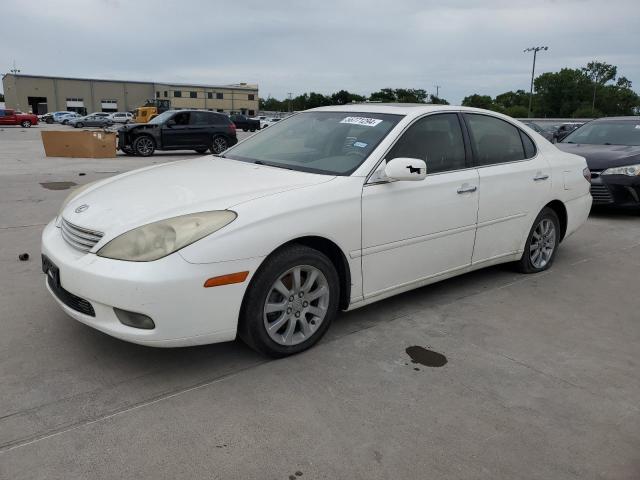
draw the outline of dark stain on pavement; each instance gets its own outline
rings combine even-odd
[[[67,181],[63,181],[61,182],[48,182],[40,183],[41,186],[46,189],[53,190],[66,190],[72,187],[78,185],[74,182]]]
[[[409,356],[413,364],[420,364],[429,367],[443,367],[448,361],[444,355],[420,346],[411,346],[406,348],[406,352]]]

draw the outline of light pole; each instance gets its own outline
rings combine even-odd
[[[531,118],[532,100],[533,86],[534,82],[535,68],[536,58],[538,51],[544,51],[548,50],[548,46],[541,46],[537,47],[531,47],[524,50],[523,52],[526,53],[533,51],[534,52],[533,59],[533,63],[531,79],[530,90],[529,101],[528,114],[528,118]]]
[[[13,63],[13,67],[10,71],[11,73],[15,75],[15,74],[20,73],[21,70],[16,67],[16,63],[14,59]]]

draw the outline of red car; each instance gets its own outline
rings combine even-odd
[[[31,125],[38,125],[38,119],[36,115],[31,114],[17,113],[11,109],[0,109],[0,126],[11,125],[19,125],[25,128],[31,127]]]

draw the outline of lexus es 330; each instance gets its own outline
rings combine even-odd
[[[340,310],[353,309],[411,289],[494,264],[512,262],[524,273],[536,273],[551,267],[561,241],[585,223],[591,206],[589,175],[584,158],[561,151],[525,125],[498,113],[462,107],[370,104],[320,108],[296,114],[243,141],[222,154],[148,167],[89,184],[73,192],[43,233],[42,252],[47,288],[68,315],[105,333],[130,342],[159,347],[194,345],[234,340],[237,335],[258,351],[277,357],[299,352],[318,342]]]

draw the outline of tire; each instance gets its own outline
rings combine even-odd
[[[559,218],[553,209],[545,207],[536,218],[529,233],[523,254],[520,260],[515,264],[518,271],[529,274],[541,272],[551,267],[556,256],[561,234]],[[536,247],[542,242],[543,245]]]
[[[24,128],[30,128],[32,124],[32,122],[28,120],[25,120],[21,122],[21,126]]]
[[[206,153],[208,149],[206,148],[198,148],[200,149],[195,149],[196,152],[200,154],[204,154]]]
[[[126,155],[130,156],[134,156],[136,155],[131,146],[127,145],[128,146],[125,146],[121,149]]]
[[[153,138],[147,135],[142,135],[137,137],[134,141],[132,146],[134,151],[136,155],[144,157],[150,156],[154,153],[156,146],[155,142]]]
[[[78,122],[74,124],[74,127],[77,128],[82,128],[84,127],[84,123],[80,122]]]
[[[45,121],[45,123],[49,124],[53,124],[54,122],[55,121],[51,118],[47,118]]]
[[[258,270],[254,276],[245,294],[241,310],[238,333],[240,337],[248,346],[265,355],[277,358],[299,353],[309,348],[319,341],[326,332],[337,313],[340,293],[339,279],[335,268],[329,259],[319,251],[305,246],[294,244],[273,253]],[[298,289],[294,282],[294,271],[299,271]],[[267,304],[271,306],[271,312],[266,312]],[[271,334],[268,330],[268,324],[272,326]],[[280,289],[275,286],[279,281]]]
[[[251,128],[253,129],[250,129],[250,132],[255,132],[255,128]]]
[[[249,130],[246,128],[241,129],[245,132],[246,132]]]
[[[212,143],[210,149],[211,153],[215,154],[219,154],[225,151],[229,147],[229,143],[226,137],[221,135],[213,136]]]

